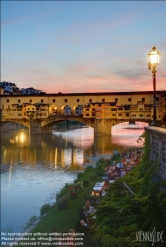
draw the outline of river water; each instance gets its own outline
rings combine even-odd
[[[54,203],[56,192],[62,188],[64,184],[72,182],[76,176],[76,173],[83,170],[87,164],[95,164],[96,160],[101,157],[109,158],[115,149],[120,152],[129,148],[138,148],[143,146],[143,143],[137,143],[137,139],[144,132],[143,127],[147,124],[143,123],[136,123],[136,125],[128,125],[128,122],[112,127],[112,132],[110,135],[100,136],[94,136],[94,132],[93,128],[82,128],[63,132],[57,131],[52,134],[39,135],[30,137],[27,131],[23,129],[1,133],[1,164],[5,165],[5,169],[1,173],[1,232],[21,232],[31,216],[35,215],[39,216],[41,206],[46,203]]]

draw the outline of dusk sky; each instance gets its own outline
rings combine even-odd
[[[157,68],[157,90],[166,90],[166,1],[1,1],[1,81],[9,81],[14,83],[20,88],[32,87],[43,90],[48,93],[107,92],[134,91],[153,90],[152,73],[148,69],[148,54],[154,45],[161,54],[160,63]]]

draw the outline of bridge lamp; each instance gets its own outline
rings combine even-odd
[[[153,104],[154,109],[153,118],[153,122],[150,124],[154,126],[157,125],[156,120],[157,120],[156,113],[156,75],[157,71],[156,68],[159,63],[160,56],[161,56],[157,49],[155,48],[157,47],[153,47],[151,51],[149,52],[148,57],[149,55],[148,69],[152,71],[153,84],[154,96],[154,106]]]

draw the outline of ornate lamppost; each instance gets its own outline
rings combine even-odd
[[[149,58],[148,67],[149,70],[152,70],[153,85],[154,95],[154,103],[153,107],[154,105],[153,121],[151,124],[151,125],[155,126],[157,125],[156,120],[157,120],[156,113],[156,72],[157,72],[156,68],[159,63],[160,56],[161,56],[157,49],[155,48],[157,47],[153,47],[149,54],[148,53]]]

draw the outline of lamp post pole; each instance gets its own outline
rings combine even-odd
[[[154,126],[157,125],[157,121],[156,106],[156,75],[157,71],[156,68],[159,63],[160,56],[161,56],[157,49],[155,48],[157,47],[153,47],[149,54],[148,53],[149,59],[148,66],[149,70],[152,70],[153,84],[154,97],[153,102],[153,106],[154,110],[153,115],[153,122],[150,124]]]
[[[154,64],[152,70],[153,79],[153,83],[154,97],[154,108],[153,119],[155,125],[157,119],[156,114],[156,74],[157,70],[156,72],[156,67]]]

